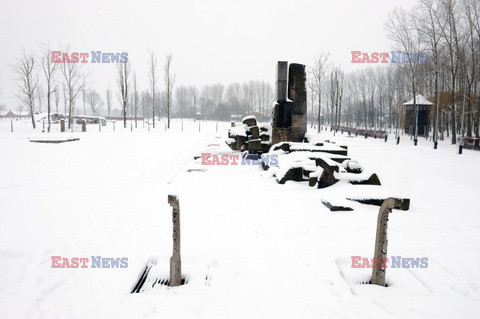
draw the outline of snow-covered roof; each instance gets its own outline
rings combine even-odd
[[[433,105],[433,103],[429,101],[423,96],[419,94],[419,95],[416,96],[416,105]],[[414,105],[414,101],[413,99],[403,104],[405,106]]]

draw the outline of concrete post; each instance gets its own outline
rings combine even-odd
[[[62,119],[60,121],[60,130],[61,132],[65,132],[65,121],[66,120]]]
[[[383,286],[385,286],[385,279],[387,251],[388,242],[387,235],[388,218],[391,211],[394,208],[402,210],[409,210],[410,199],[387,198],[382,204],[379,211],[377,222],[376,238],[375,245],[374,258],[378,263],[378,267],[372,269],[372,284]]]
[[[277,64],[277,72],[276,93],[276,101],[279,102],[286,101],[287,99],[287,92],[288,70],[288,62],[286,61],[279,61]]]
[[[11,120],[11,131],[13,134],[13,120]]]
[[[168,195],[168,202],[171,207],[172,205],[173,213],[172,211],[173,229],[173,251],[172,256],[170,260],[170,286],[177,286],[181,285],[181,268],[180,245],[180,213],[179,202],[178,198],[174,195]]]
[[[305,65],[293,63],[289,65],[288,97],[292,102],[292,126],[291,137],[289,140],[296,142],[303,142],[307,127],[307,108],[306,83],[306,78]]]
[[[274,106],[272,124],[272,143],[275,144],[284,141],[302,142],[307,128],[306,107],[306,96],[305,83],[306,79],[305,70],[305,66],[300,64],[289,64],[285,61],[278,61],[277,66],[276,97],[277,102]]]
[[[86,132],[86,121],[84,120],[82,120],[82,132]]]

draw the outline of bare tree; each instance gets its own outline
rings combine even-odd
[[[64,111],[63,113],[65,117],[67,113],[68,96],[68,90],[65,84],[63,84],[62,87],[63,95],[64,107]]]
[[[86,93],[86,102],[90,107],[93,115],[96,115],[96,112],[102,107],[104,103],[100,95],[97,91],[93,90],[91,90]]]
[[[132,103],[134,113],[135,123],[135,128],[137,128],[137,119],[138,105],[140,100],[140,96],[138,91],[137,88],[137,81],[136,72],[134,72],[133,75],[133,84]]]
[[[189,104],[189,99],[188,88],[184,86],[180,86],[176,88],[175,93],[175,97],[176,103],[175,103],[178,109],[178,115],[183,119],[185,115],[185,112]]]
[[[315,101],[317,97],[317,94],[315,80],[309,77],[308,81],[307,82],[307,90],[308,98],[307,102],[309,103],[310,107],[310,112],[311,126],[313,129],[314,123],[314,119],[316,118],[315,109]]]
[[[404,71],[410,82],[414,105],[415,112],[414,135],[414,145],[417,145],[418,137],[418,107],[416,103],[417,85],[420,69],[420,65],[417,59],[424,51],[421,40],[421,35],[415,26],[415,22],[416,16],[412,13],[410,13],[401,8],[396,8],[389,16],[386,25],[389,37],[394,41],[394,45],[402,51],[401,63],[395,63],[402,71]]]
[[[317,119],[318,123],[317,132],[320,132],[321,120],[321,106],[322,88],[325,76],[327,71],[329,67],[329,53],[324,52],[320,52],[315,59],[312,69],[312,73],[316,84],[316,91],[318,98],[318,110]]]
[[[50,116],[51,112],[51,97],[53,81],[54,76],[59,64],[55,63],[52,63],[50,46],[44,45],[41,49],[42,51],[40,60],[43,72],[44,73],[47,87],[47,113],[48,123],[47,132],[50,132],[51,126],[51,120]],[[59,96],[57,92],[55,95],[55,101],[58,112]],[[54,92],[58,91],[55,88]]]
[[[32,125],[35,130],[35,126],[34,110],[34,93],[38,84],[38,76],[36,73],[36,60],[34,55],[25,52],[25,49],[21,56],[17,60],[15,65],[11,66],[13,72],[15,76],[15,80],[17,81],[17,85],[20,91],[19,96],[21,102],[27,104],[30,110]]]
[[[38,103],[38,113],[40,113],[42,112],[42,108],[44,97],[43,87],[42,87],[40,83],[37,87],[36,91],[34,93]]]
[[[67,92],[68,104],[68,128],[73,129],[72,122],[72,112],[74,111],[75,103],[78,95],[84,88],[86,84],[86,80],[85,76],[81,73],[81,69],[80,64],[76,63],[64,62],[60,65],[60,69],[65,81],[65,88]]]
[[[173,88],[175,81],[175,75],[172,70],[172,60],[173,56],[171,53],[166,55],[166,60],[164,66],[164,80],[166,87],[166,99],[167,121],[167,128],[170,128],[170,113],[172,101]]]
[[[421,18],[417,20],[419,24],[418,31],[424,35],[432,53],[432,57],[431,62],[433,63],[434,75],[434,91],[435,107],[433,141],[434,139],[435,146],[438,141],[438,131],[440,95],[439,90],[440,60],[440,46],[441,36],[444,27],[440,21],[438,14],[438,1],[432,0],[419,0],[420,3],[419,10]]]
[[[449,68],[451,80],[451,103],[452,111],[451,115],[452,135],[452,144],[456,144],[456,131],[457,127],[456,124],[457,120],[456,101],[455,94],[457,79],[464,48],[460,38],[459,29],[460,25],[460,17],[457,4],[455,0],[443,0],[440,7],[446,21],[446,26],[442,29],[444,38],[447,46],[449,57]]]
[[[149,75],[150,86],[152,97],[151,99],[152,103],[152,114],[153,128],[155,128],[155,112],[156,92],[156,88],[158,79],[157,70],[157,58],[154,52],[152,51],[153,52],[149,52],[150,57],[149,64],[149,70],[148,77]]]
[[[188,89],[189,94],[191,103],[192,105],[192,116],[195,122],[196,118],[197,107],[198,93],[198,89],[194,86],[190,86]]]
[[[82,94],[83,110],[83,115],[86,115],[86,107],[87,93],[87,89],[84,87],[82,90]]]
[[[477,95],[479,82],[478,67],[480,60],[478,49],[478,43],[480,40],[480,6],[477,0],[462,0],[467,23],[468,45],[469,50],[468,64],[471,66],[468,74],[467,64],[466,60],[464,64],[466,70],[467,80],[468,111],[467,122],[467,136],[472,136],[472,121],[473,123],[473,130],[475,135],[479,136],[480,108],[480,102],[476,111],[472,110],[474,102],[470,97]]]
[[[128,96],[130,69],[130,65],[128,61],[127,62],[118,64],[117,67],[118,72],[117,77],[117,82],[120,92],[120,96],[122,107],[123,116],[124,122],[124,128],[128,127],[127,126],[127,112],[128,100]]]
[[[54,88],[56,89],[52,92],[56,93],[54,95],[54,97],[56,109],[56,113],[60,112],[59,111],[60,97],[60,92],[58,86],[58,85]]]
[[[106,91],[106,95],[107,113],[108,115],[106,116],[110,117],[111,113],[112,103],[112,93],[110,87],[108,87]]]

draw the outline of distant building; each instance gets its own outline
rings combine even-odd
[[[433,103],[429,101],[422,95],[417,95],[415,103],[417,107],[418,113],[418,135],[422,137],[425,133],[425,131],[430,123],[429,120],[429,114],[432,107]],[[403,104],[406,111],[405,126],[404,128],[406,133],[414,135],[415,131],[415,116],[416,118],[414,101],[413,99]],[[427,132],[428,135],[428,129]]]
[[[17,116],[11,111],[8,112],[4,115],[1,117],[6,118],[16,118]]]

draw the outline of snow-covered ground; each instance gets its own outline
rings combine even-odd
[[[14,122],[14,133],[10,133],[10,122],[0,122],[0,318],[360,318],[385,317],[478,318],[480,311],[480,219],[478,204],[480,184],[480,152],[467,150],[461,155],[456,154],[456,147],[442,141],[437,151],[423,138],[416,148],[405,134],[398,146],[391,135],[387,143],[379,139],[349,138],[345,135],[322,132],[322,137],[349,147],[349,155],[369,170],[377,173],[386,188],[411,199],[410,211],[394,211],[390,218],[388,256],[428,257],[428,268],[386,269],[388,288],[362,284],[371,275],[371,269],[351,269],[351,256],[373,257],[378,206],[355,204],[352,212],[331,212],[321,202],[325,190],[308,187],[306,182],[281,185],[257,166],[202,166],[192,156],[210,149],[229,151],[224,142],[229,124],[209,122],[194,123],[174,121],[170,131],[165,131],[163,121],[150,131],[140,123],[138,130],[122,129],[118,121],[114,132],[111,122],[99,132],[97,125],[88,125],[87,133],[58,133],[58,123],[53,130],[52,136],[80,137],[80,141],[58,144],[32,144],[27,139],[45,136],[40,127],[35,133],[26,121]],[[156,272],[167,279],[172,248],[171,208],[167,202],[167,194],[176,193],[180,197],[183,271],[189,284],[173,288],[158,285],[145,293],[129,294],[148,260],[157,260]],[[51,268],[52,256],[128,258],[128,268]],[[329,190],[345,191],[339,184]],[[186,172],[192,168],[206,170]]]

